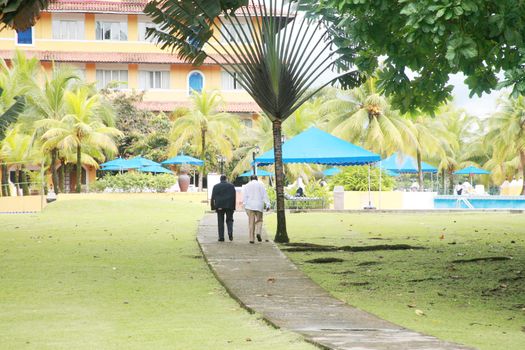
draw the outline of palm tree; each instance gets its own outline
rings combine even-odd
[[[18,190],[22,189],[24,195],[28,195],[29,191],[26,170],[26,164],[33,159],[32,155],[33,147],[32,149],[31,135],[25,134],[20,131],[20,125],[10,128],[5,137],[0,143],[0,159],[3,159],[4,161],[13,165],[15,170],[15,177],[14,182]]]
[[[53,73],[51,77],[45,76],[44,85],[42,89],[35,89],[33,93],[29,94],[27,99],[29,112],[28,113],[33,119],[60,120],[66,115],[65,102],[65,93],[71,90],[73,81],[80,79],[72,67],[66,66],[53,67]],[[63,157],[59,157],[59,148],[55,146],[49,149],[45,148],[41,151],[51,154],[50,164],[53,186],[56,193],[63,191],[63,184],[59,184],[59,180],[57,172],[57,160],[61,158],[60,162],[62,171],[64,168]],[[44,127],[35,129],[35,140],[39,139],[47,129]],[[49,143],[44,143],[45,147],[53,145]]]
[[[13,0],[5,0],[0,3],[0,21],[3,26],[8,26],[18,30],[24,30],[34,25],[39,17],[41,12],[47,8],[50,2],[49,0],[31,0],[27,1]]]
[[[507,98],[499,101],[500,112],[496,113],[489,119],[487,138],[491,142],[493,149],[493,153],[492,157],[496,163],[502,164],[504,162],[516,165],[521,169],[523,178],[525,179],[525,99],[522,95],[516,98]],[[522,188],[521,195],[525,195],[525,180]]]
[[[204,160],[215,151],[227,159],[231,159],[233,155],[233,148],[239,144],[238,132],[240,128],[239,120],[230,114],[225,112],[219,112],[218,109],[222,102],[220,94],[214,91],[210,93],[205,91],[199,93],[193,92],[191,98],[192,102],[192,106],[191,110],[176,119],[173,123],[170,137],[171,141],[170,150],[172,154],[177,154],[189,141],[194,151]],[[199,190],[202,190],[202,183],[203,177],[206,171],[206,160],[201,169],[201,176],[199,176]]]
[[[376,78],[370,78],[362,85],[346,92],[340,90],[335,92],[335,97],[326,102],[325,108],[328,112],[327,118],[328,122],[327,127],[333,134],[349,141],[360,145],[384,157],[398,151],[409,152],[410,145],[417,144],[410,122],[396,111],[391,108],[387,98],[379,94],[376,88]]]
[[[307,100],[325,86],[337,80],[345,87],[358,86],[364,78],[358,71],[350,71],[353,63],[354,50],[348,37],[348,48],[331,52],[335,26],[325,21],[317,21],[300,13],[301,1],[286,1],[274,0],[259,2],[253,6],[243,0],[224,1],[214,0],[155,0],[149,2],[143,11],[160,27],[148,29],[148,35],[155,37],[160,46],[176,52],[180,58],[195,65],[200,65],[206,60],[212,61],[235,78],[271,121],[274,147],[276,180],[277,228],[275,238],[276,242],[288,242],[284,201],[284,178],[282,156],[281,133],[282,123]],[[333,68],[345,72],[336,77],[320,83],[325,73]],[[319,60],[319,53],[326,56]]]
[[[39,121],[39,125],[48,129],[42,136],[44,143],[43,147],[50,149],[57,147],[67,153],[76,152],[76,192],[81,193],[81,174],[82,164],[98,166],[96,159],[103,161],[106,154],[116,154],[117,150],[115,139],[124,135],[118,129],[108,126],[105,122],[112,115],[103,115],[109,111],[103,108],[103,102],[100,95],[94,94],[90,86],[83,86],[74,91],[66,91],[64,97],[66,115],[59,120],[47,119]]]

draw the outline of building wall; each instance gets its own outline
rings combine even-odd
[[[140,61],[142,58],[137,57],[135,61],[115,63],[100,63],[89,59],[89,53],[106,53],[110,56],[122,53],[129,54],[164,54],[168,53],[148,41],[139,41],[139,23],[147,21],[146,16],[133,14],[104,14],[82,13],[53,13],[45,12],[33,28],[33,43],[29,45],[23,45],[17,44],[17,35],[15,31],[6,29],[0,32],[0,50],[12,51],[18,49],[31,53],[41,52],[62,53],[85,53],[87,58],[70,63],[82,69],[87,81],[92,82],[96,81],[96,70],[101,68],[108,69],[124,69],[128,71],[128,86],[123,90],[140,90],[139,81],[139,70],[144,68],[159,69],[169,71],[169,87],[164,89],[150,89],[145,92],[144,101],[179,102],[188,101],[189,92],[188,85],[188,77],[189,73],[196,70],[201,72],[204,76],[204,90],[220,90],[226,102],[240,102],[253,103],[253,99],[243,90],[225,90],[221,89],[221,69],[218,65],[206,64],[199,67],[193,67],[182,62],[175,64],[160,63],[150,64]],[[53,18],[81,20],[84,24],[84,32],[83,39],[73,40],[53,39]],[[127,41],[109,40],[96,40],[96,20],[118,21],[127,23]],[[49,62],[44,66],[48,72],[52,70],[52,66]],[[251,112],[247,110],[243,112]]]

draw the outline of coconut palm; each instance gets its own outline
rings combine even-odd
[[[115,139],[124,135],[118,129],[108,126],[104,121],[110,119],[112,115],[103,115],[110,110],[103,108],[104,104],[99,94],[93,94],[91,87],[83,86],[73,91],[66,91],[64,97],[66,115],[59,120],[45,119],[37,122],[38,126],[48,128],[42,136],[44,143],[43,147],[48,149],[57,148],[61,149],[66,155],[75,152],[76,176],[77,181],[76,192],[81,193],[81,171],[82,163],[97,167],[99,161],[105,160],[105,154],[112,155],[117,153]]]
[[[0,143],[0,159],[2,159],[6,162],[12,165],[15,171],[15,177],[14,182],[18,190],[22,189],[24,195],[28,195],[29,191],[26,170],[26,164],[33,159],[33,151],[31,139],[31,135],[22,133],[20,130],[20,124],[8,130],[4,139]]]
[[[398,151],[409,152],[411,145],[417,144],[410,122],[396,111],[391,108],[387,98],[379,94],[376,88],[376,78],[370,78],[363,85],[348,91],[336,91],[335,97],[326,102],[325,108],[328,112],[328,122],[327,127],[333,134],[349,141],[360,145],[367,149],[379,154],[384,157]]]
[[[73,82],[80,79],[73,68],[68,66],[61,66],[59,67],[53,67],[53,72],[51,76],[46,76],[43,84],[43,88],[34,90],[27,96],[28,110],[27,114],[33,119],[60,120],[66,115],[65,102],[65,93],[73,88]],[[57,171],[57,160],[60,160],[62,171],[64,168],[64,157],[60,157],[59,148],[56,146],[50,149],[44,148],[42,151],[50,154],[50,166],[54,191],[58,193],[63,190],[63,184],[59,185],[59,181]],[[35,129],[34,139],[37,140],[47,131],[45,127]],[[48,148],[52,143],[43,143]],[[62,173],[62,179],[64,178]]]
[[[230,160],[233,156],[233,150],[239,143],[238,131],[240,130],[240,125],[238,119],[225,112],[217,111],[223,102],[220,94],[216,91],[210,92],[202,91],[201,93],[193,92],[191,98],[192,104],[192,108],[185,113],[174,120],[172,127],[170,138],[171,142],[170,147],[170,153],[176,155],[190,141],[193,150],[204,160],[212,154],[219,154]],[[201,169],[201,176],[199,176],[199,190],[202,190],[202,180],[206,170],[206,161]]]
[[[486,137],[492,145],[493,149],[492,157],[496,163],[502,164],[505,163],[514,167],[521,169],[523,178],[525,178],[525,99],[522,95],[516,98],[506,98],[499,101],[500,112],[495,113],[488,122],[488,132]],[[525,180],[520,194],[525,195]]]

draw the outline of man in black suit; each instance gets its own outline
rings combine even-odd
[[[236,191],[234,185],[228,182],[225,175],[221,175],[219,184],[217,184],[213,187],[211,199],[211,209],[217,211],[219,242],[224,241],[224,219],[226,215],[226,221],[228,232],[229,240],[233,241],[233,215],[236,204]]]

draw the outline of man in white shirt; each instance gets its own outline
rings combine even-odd
[[[259,182],[256,175],[252,175],[248,184],[243,187],[243,201],[244,207],[249,219],[249,240],[253,245],[255,236],[260,243],[262,241],[261,232],[262,232],[263,214],[264,209],[269,210],[270,204],[267,192],[263,184]]]

